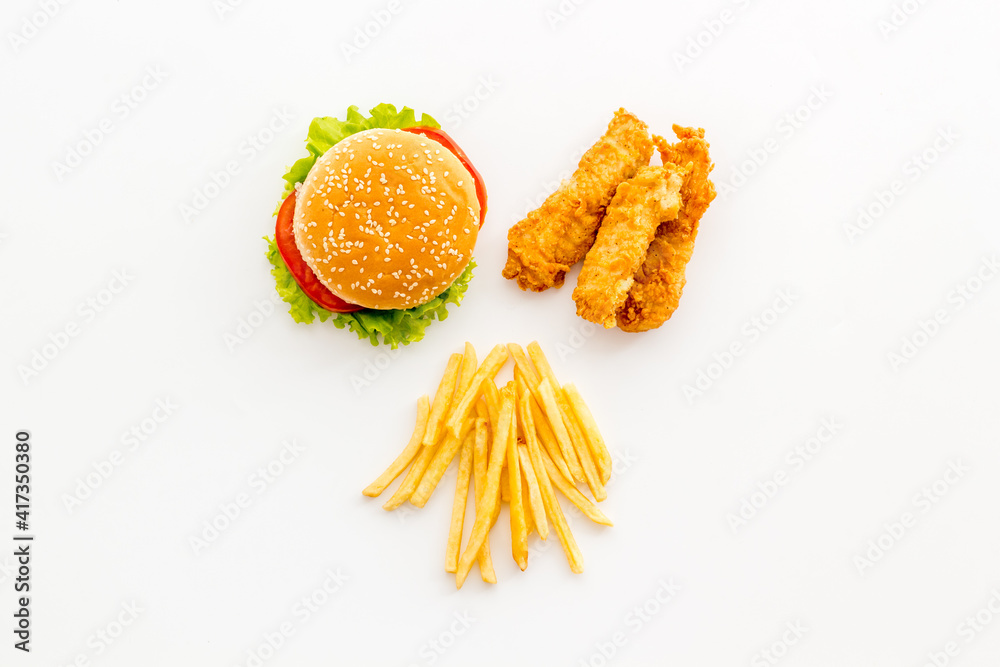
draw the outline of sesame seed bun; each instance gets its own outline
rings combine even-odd
[[[318,159],[298,191],[293,227],[296,243],[303,258],[322,283],[343,300],[371,309],[407,309],[423,304],[447,289],[469,264],[478,233],[480,211],[473,177],[451,151],[428,137],[400,130],[374,129],[354,134],[337,143]]]

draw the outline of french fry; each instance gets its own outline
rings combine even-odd
[[[495,435],[498,423],[498,418],[501,401],[500,392],[493,379],[483,382],[483,397],[486,403],[491,425],[491,432]],[[501,501],[504,500],[506,485],[506,465],[504,465],[501,475]],[[500,513],[500,503],[498,503],[494,510],[493,521],[494,525]]]
[[[475,508],[479,507],[486,487],[488,468],[489,445],[488,438],[489,434],[487,420],[480,416],[476,422],[476,433],[473,458],[475,494]],[[496,583],[496,577],[491,558],[489,535],[487,534],[484,539],[482,546],[477,556],[482,578],[486,583]],[[476,411],[485,413],[485,409]]]
[[[518,453],[520,460],[522,476],[524,480],[527,498],[534,529],[538,532],[540,538],[544,540],[548,538],[548,524],[540,489],[533,467],[527,445],[518,443]]]
[[[460,400],[458,400],[446,422],[447,427],[453,434],[458,434],[464,421],[475,401],[483,390],[483,382],[488,379],[492,380],[500,369],[506,362],[509,355],[506,348],[502,345],[496,345],[487,356],[474,375]]]
[[[524,511],[524,499],[522,495],[522,489],[516,427],[513,423],[508,436],[507,451],[507,463],[510,503],[510,516],[512,547],[512,555],[522,572],[526,569],[528,562],[526,521]],[[516,421],[516,411],[513,411],[512,421]]]
[[[471,385],[477,369],[477,356],[474,347],[466,341],[464,354],[462,356],[462,363],[454,395],[447,414],[443,423],[447,424],[454,414],[458,402],[465,394]]]
[[[522,438],[518,438],[518,444],[519,454],[522,476],[521,474],[522,486],[522,497],[525,501],[524,506],[525,519],[527,535],[529,539],[536,530],[532,508],[530,502],[530,491],[528,487],[527,479],[524,473],[524,468],[525,464],[524,460],[520,455],[520,451],[521,447],[526,447]]]
[[[413,433],[409,442],[403,450],[388,468],[373,482],[363,490],[363,494],[370,497],[378,497],[390,483],[398,477],[417,455],[421,445],[421,439],[427,427],[430,409],[430,402],[427,395],[419,397],[417,405],[418,409],[416,422]]]
[[[489,424],[489,414],[487,406],[485,396],[484,398],[476,402],[475,407],[476,419],[485,419],[487,427]]]
[[[433,446],[438,440],[439,429],[450,406],[455,390],[459,367],[462,361],[463,355],[459,353],[454,353],[450,357],[443,376],[436,391],[430,413],[421,442],[425,446]]]
[[[524,348],[516,344],[496,345],[479,364],[474,346],[467,342],[463,353],[452,354],[432,400],[426,394],[418,399],[416,424],[410,439],[399,455],[378,478],[362,491],[364,495],[376,497],[406,471],[401,483],[383,507],[390,511],[408,500],[418,508],[425,505],[456,456],[458,469],[445,553],[445,570],[454,574],[458,589],[465,584],[474,562],[478,562],[483,582],[496,583],[489,535],[500,514],[502,502],[510,502],[511,554],[521,571],[528,566],[528,539],[533,532],[545,541],[554,529],[573,573],[583,572],[583,558],[555,491],[559,491],[589,519],[604,526],[613,523],[577,485],[585,482],[596,500],[604,500],[612,466],[611,457],[591,413],[574,385],[561,386],[537,341]],[[513,379],[499,389],[495,377],[508,359],[514,360]],[[463,550],[463,538],[470,492],[475,512],[471,532]]]
[[[383,506],[385,510],[390,511],[396,509],[404,502],[410,498],[420,482],[440,443],[434,446],[422,448],[410,467],[401,484],[390,498]]]
[[[475,426],[475,420],[466,420],[459,435],[455,436],[447,431],[443,436],[443,442],[437,449],[429,463],[426,467],[417,487],[409,498],[410,502],[417,507],[423,507],[437,486],[449,466],[461,447],[463,442],[468,434]]]
[[[495,381],[491,380],[483,383],[484,391],[484,396],[489,413],[490,420],[493,424],[497,423],[499,413],[499,409],[501,401],[499,389],[496,385]]]
[[[436,454],[443,444],[449,444],[453,441],[442,437],[440,429],[438,429],[437,437],[429,444],[424,445],[400,486],[389,500],[383,505],[383,509],[394,510],[411,497],[420,484],[425,472]],[[461,373],[452,366],[452,360],[457,355],[452,355],[444,376],[435,396],[435,404],[441,395],[442,410],[446,410],[452,405],[454,400],[452,393],[456,396],[471,379],[475,365],[475,354],[473,348],[472,354],[458,355],[462,366]],[[470,351],[471,345],[466,343],[466,353]],[[459,447],[461,442],[461,434],[457,436]],[[429,417],[428,430],[431,425]],[[426,432],[423,441],[427,440]]]
[[[558,391],[561,387],[545,355],[537,341],[534,341],[527,346],[528,355],[537,370],[540,381],[548,379],[553,389]]]
[[[524,429],[529,453],[538,482],[546,515],[552,520],[554,528],[566,555],[571,569],[575,573],[583,572],[583,560],[578,547],[552,488],[551,482],[544,466],[543,455],[534,431],[530,426]],[[521,411],[523,415],[530,412],[526,395],[521,397]]]
[[[463,532],[469,486],[471,473],[475,433],[470,432],[466,437],[462,445],[450,526],[446,550],[446,571],[453,574],[456,570]]]
[[[555,396],[554,389],[549,379],[545,377],[538,386],[542,398],[541,405],[554,434],[560,450],[568,466],[574,481],[581,482],[585,481],[584,473],[581,465],[577,458],[572,442],[565,424]]]
[[[612,470],[612,459],[592,413],[574,384],[568,384],[563,387],[564,392],[583,431],[596,462],[603,485],[608,483]]]
[[[570,502],[576,506],[589,518],[596,523],[607,526],[613,526],[612,522],[599,508],[574,486],[570,480],[562,475],[552,461],[548,454],[542,451],[542,458],[549,478]]]
[[[554,434],[538,402],[533,395],[529,397],[530,410],[540,442],[542,446],[566,477],[572,479],[572,475],[566,462],[560,450]],[[515,369],[515,377],[518,373]]]
[[[518,357],[524,358],[523,350],[517,344],[509,344],[508,349],[515,360],[514,379],[517,404],[518,424],[522,432],[518,437],[518,454],[522,483],[522,494],[528,537],[537,530],[535,516],[537,510],[541,509],[541,521],[545,524],[542,528],[542,540],[547,538],[547,521],[544,515],[544,508],[541,502],[532,505],[531,501],[533,497],[528,481],[529,473],[534,483],[536,495],[538,493],[537,482],[530,465],[530,460],[526,462],[522,454],[527,455],[526,444],[526,437],[523,433],[524,429],[528,428],[528,422],[522,414],[523,397],[533,400],[529,387],[521,366],[516,365]]]
[[[467,545],[459,561],[456,573],[456,586],[461,589],[492,525],[494,509],[499,504],[499,495],[500,475],[506,456],[504,445],[508,440],[512,424],[514,407],[511,392],[505,388],[501,393],[501,403],[497,429],[494,437],[494,441],[487,472],[487,480],[485,490],[476,508],[476,519]]]
[[[511,355],[514,360],[516,369],[521,373],[529,390],[537,397],[537,387],[540,382],[540,378],[520,345],[511,343],[507,347]]]
[[[561,390],[555,396],[557,402],[576,454],[583,468],[585,480],[595,500],[602,501],[607,498],[607,494],[598,472],[597,468],[586,441],[568,401]]]

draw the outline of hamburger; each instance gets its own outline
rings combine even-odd
[[[288,303],[293,320],[304,323],[331,319],[337,328],[348,328],[375,345],[386,344],[396,347],[422,339],[429,323],[447,318],[447,304],[460,302],[468,286],[474,264],[472,255],[486,208],[486,192],[481,178],[465,154],[427,113],[417,120],[412,110],[384,104],[373,108],[368,118],[351,106],[344,122],[331,117],[313,119],[307,140],[308,156],[295,163],[286,175],[285,198],[278,210],[274,239],[268,238],[268,254],[279,295]]]

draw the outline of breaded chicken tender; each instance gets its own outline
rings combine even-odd
[[[673,130],[680,141],[670,145],[661,137],[655,138],[663,163],[671,163],[688,169],[681,188],[682,206],[675,219],[661,223],[648,249],[645,260],[637,272],[627,298],[617,315],[618,326],[625,331],[638,332],[657,328],[670,318],[678,306],[685,283],[685,268],[692,255],[700,219],[716,195],[715,188],[709,177],[713,165],[709,156],[709,144],[704,139],[704,130],[674,125]]]
[[[660,224],[676,218],[681,205],[680,193],[683,170],[668,162],[665,166],[648,166],[640,168],[635,177],[619,185],[602,221],[594,244],[587,253],[573,295],[579,316],[608,328],[615,327],[617,312],[625,302],[637,271],[643,263],[649,246]]]
[[[508,257],[503,273],[504,278],[515,279],[522,290],[540,291],[562,285],[566,271],[583,258],[594,242],[601,219],[619,184],[633,177],[640,167],[648,165],[654,147],[646,124],[622,108],[616,112],[605,133],[582,157],[574,174],[538,208],[510,229],[508,235],[509,244]]]

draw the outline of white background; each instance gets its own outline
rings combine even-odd
[[[343,51],[388,3],[246,2],[227,12],[217,3],[69,2],[43,21],[37,1],[15,0],[2,9],[0,276],[2,283],[2,540],[13,534],[13,435],[25,427],[33,436],[33,653],[12,650],[12,547],[0,550],[2,665],[243,665],[285,621],[295,630],[266,665],[767,665],[766,648],[788,666],[921,665],[995,665],[1000,652],[1000,620],[986,605],[1000,586],[997,377],[1000,280],[986,281],[960,308],[955,289],[975,276],[1000,245],[995,204],[1000,10],[991,2],[908,2],[891,33],[892,2],[623,3],[532,3],[406,2],[357,54]],[[388,362],[382,351],[328,325],[297,326],[280,307],[235,348],[226,341],[274,291],[261,237],[271,232],[284,168],[302,155],[308,120],[386,101],[435,115],[471,157],[489,185],[489,211],[477,250],[478,271],[462,307]],[[533,551],[527,573],[516,570],[503,519],[492,536],[499,585],[484,586],[475,570],[461,592],[441,567],[452,493],[447,483],[419,513],[389,514],[359,492],[400,450],[411,431],[416,396],[433,391],[449,354],[471,340],[483,356],[494,343],[541,341],[561,378],[579,385],[621,462],[603,509],[617,522],[610,530],[573,520],[587,572],[572,576],[559,547]],[[572,273],[563,289],[528,295],[500,277],[507,229],[567,175],[621,105],[665,135],[673,122],[706,127],[723,193],[705,215],[680,310],[662,329],[642,335],[588,330],[574,314]],[[242,492],[253,502],[197,555],[189,540]],[[251,477],[294,439],[305,450],[258,496]],[[736,531],[727,517],[779,471],[788,480]],[[809,462],[797,467],[786,456],[817,432],[824,417],[837,420],[837,433]],[[37,374],[22,378],[21,367],[71,323],[80,330]],[[180,406],[133,451],[121,439],[152,415],[158,398]],[[304,623],[293,607],[322,586],[329,570],[348,578]],[[853,242],[845,230],[898,179],[900,193]],[[68,510],[66,498],[117,450],[123,458],[83,502]],[[938,309],[946,319],[905,364],[890,361]],[[747,333],[784,289],[794,304],[752,340]],[[966,469],[933,504],[916,498],[953,464]],[[124,269],[129,284],[92,318],[86,306]],[[66,174],[57,166],[105,121],[101,142]],[[109,646],[97,638],[133,602],[142,612]],[[215,196],[187,222],[181,210],[207,189]],[[684,396],[701,371],[717,376],[701,396]],[[239,170],[220,191],[207,186],[231,160]],[[724,371],[716,361],[736,341],[745,349]],[[871,567],[858,562],[879,539],[887,550]],[[654,596],[671,578],[681,590],[663,605]],[[900,537],[882,534],[908,512],[914,519]],[[292,115],[283,131],[267,136],[276,113]],[[983,608],[981,632],[960,625]],[[924,150],[933,164],[913,170]],[[252,151],[247,137],[271,139]],[[128,109],[121,95],[144,97]],[[633,609],[655,610],[640,623]]]

